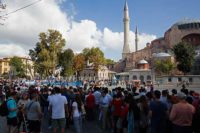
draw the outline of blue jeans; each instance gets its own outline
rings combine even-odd
[[[76,133],[81,133],[82,131],[82,120],[81,116],[79,117],[73,117],[74,126],[76,131]]]

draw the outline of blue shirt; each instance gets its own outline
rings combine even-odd
[[[108,107],[111,101],[112,101],[112,97],[108,94],[107,94],[102,98],[100,103],[102,107]]]
[[[150,104],[150,109],[152,112],[151,124],[154,128],[154,126],[158,126],[164,124],[166,120],[166,114],[167,108],[166,104],[162,103],[164,102],[158,101],[160,102],[156,101],[151,101]]]
[[[17,108],[17,105],[14,99],[12,98],[8,98],[7,102],[7,106],[9,111],[8,118],[12,118],[17,117],[17,110],[15,111],[11,111],[9,110]]]

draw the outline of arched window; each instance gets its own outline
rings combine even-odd
[[[135,75],[133,75],[133,80],[137,80],[137,76]]]
[[[141,83],[144,82],[144,76],[142,75],[141,74],[140,79]]]
[[[147,80],[151,80],[151,76],[149,74],[147,77]]]

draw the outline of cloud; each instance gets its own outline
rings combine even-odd
[[[117,60],[121,58],[122,49],[123,45],[123,32],[114,32],[106,26],[103,30],[99,29],[96,22],[87,19],[83,20],[77,21],[73,19],[73,15],[76,14],[73,4],[72,12],[64,11],[60,8],[63,2],[69,2],[66,0],[42,0],[42,1],[30,7],[24,9],[15,13],[9,15],[4,24],[0,29],[0,56],[8,56],[13,55],[13,51],[16,49],[21,52],[17,52],[18,55],[23,55],[28,54],[28,50],[34,47],[38,39],[38,34],[41,32],[45,32],[49,29],[55,29],[60,31],[63,35],[67,42],[66,48],[70,48],[77,52],[81,52],[83,48],[90,47],[99,47],[104,51],[106,58],[111,58]],[[6,0],[7,8],[6,12],[10,12],[15,10],[34,1],[35,0],[26,0],[28,1],[20,0]],[[139,34],[139,49],[144,48],[146,43],[156,38],[156,36],[143,33]],[[131,30],[130,35],[130,41],[129,43],[132,51],[134,51],[134,46],[135,34]],[[7,49],[2,52],[2,48]],[[4,14],[1,11],[0,15]]]
[[[24,49],[20,46],[15,44],[1,44],[0,47],[0,56],[1,58],[6,57],[19,56],[23,56],[24,58],[27,54]]]
[[[24,9],[12,14],[8,15],[3,26],[1,26],[0,31],[0,40],[6,42],[20,44],[23,48],[27,49],[31,48],[35,45],[38,40],[38,34],[41,32],[47,31],[49,29],[55,29],[59,30],[65,37],[67,31],[70,27],[70,23],[67,14],[61,11],[56,0],[42,0],[42,1],[30,7]],[[35,1],[32,0],[27,2],[24,2],[24,0],[6,0],[7,8],[6,12],[11,12],[22,7],[31,3]]]
[[[101,37],[102,39],[102,34],[100,30],[98,30],[98,29],[95,22],[90,20],[82,20],[81,22],[77,22],[73,21],[72,24],[72,26],[70,30],[67,34],[67,46],[75,51],[80,51],[85,48],[88,47],[97,47],[100,43]]]

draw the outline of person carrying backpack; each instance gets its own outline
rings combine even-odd
[[[32,97],[31,101],[29,101],[26,105],[25,109],[27,116],[29,127],[29,132],[34,133],[40,133],[41,129],[41,124],[42,114],[40,104],[38,101],[38,94],[36,93],[34,93],[30,96]]]
[[[10,97],[8,97],[7,104],[8,113],[7,120],[8,129],[8,133],[15,133],[17,129],[17,123],[18,125],[17,118],[17,105],[15,100],[17,95],[17,94],[16,92],[12,92],[10,95]]]

